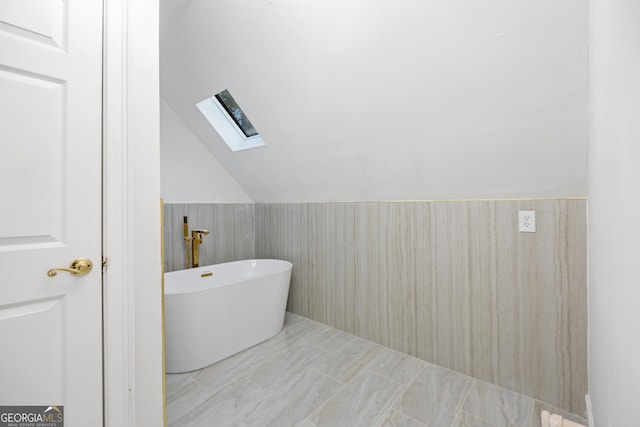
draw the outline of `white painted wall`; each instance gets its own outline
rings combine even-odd
[[[640,229],[637,225],[640,217],[640,78],[640,3],[636,0],[591,0],[591,21],[591,114],[589,182],[589,388],[595,427],[640,426],[640,338]]]
[[[175,113],[165,101],[161,99],[160,108],[161,171],[161,193],[165,203],[253,203],[252,199],[248,195],[202,143]]]
[[[342,200],[441,199],[503,197],[586,196],[587,150],[587,2],[583,0],[487,0],[434,0],[430,2],[366,0],[278,0],[253,2],[232,0],[194,0],[161,37],[161,94],[255,202]],[[267,146],[232,154],[194,105],[224,88],[229,89],[266,141]]]
[[[177,17],[178,17],[186,10],[189,5],[193,0],[161,0],[160,4],[159,19],[159,34],[161,35],[170,27]]]

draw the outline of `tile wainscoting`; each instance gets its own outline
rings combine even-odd
[[[185,244],[183,233],[183,217],[188,215],[189,229],[208,229],[211,233],[204,237],[204,242],[200,246],[200,265],[203,266],[244,259],[255,259],[256,238],[255,233],[255,204],[164,204],[165,272],[183,269],[187,267]]]
[[[584,396],[587,392],[586,229],[586,200],[533,200],[418,202],[365,202],[270,204],[165,204],[165,271],[185,268],[182,216],[188,214],[190,227],[211,229],[202,246],[201,265],[258,257],[290,260],[294,266],[287,310],[382,345],[532,397],[577,414],[584,415]],[[536,210],[537,233],[517,232],[518,210]]]
[[[584,415],[587,383],[586,201],[569,199],[441,202],[385,202],[256,204],[256,253],[257,257],[286,259],[294,263],[288,310],[385,346],[549,403],[576,414]],[[537,233],[518,233],[518,210],[536,210]]]

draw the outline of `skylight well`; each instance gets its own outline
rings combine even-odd
[[[259,146],[265,145],[264,141],[230,93],[229,91],[225,89],[217,94],[198,103],[198,108],[222,138],[232,151],[238,151]]]

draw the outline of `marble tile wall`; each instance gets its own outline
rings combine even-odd
[[[259,204],[255,206],[256,257],[287,259],[294,264],[288,310],[391,348],[532,397],[577,414],[584,414],[584,396],[587,390],[586,349],[586,200],[515,200],[504,201]],[[537,230],[534,234],[517,232],[517,210],[536,210]]]
[[[200,248],[200,266],[238,260],[255,258],[255,209],[253,204],[164,204],[165,271],[169,272],[186,268],[185,242],[183,238],[183,216],[188,216],[189,229],[208,229],[211,233],[204,237],[204,241]]]

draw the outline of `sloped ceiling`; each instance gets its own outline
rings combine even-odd
[[[351,200],[388,200],[582,196],[586,195],[587,113],[587,4],[582,0],[430,0],[307,0],[194,0],[169,23],[161,39],[161,95],[256,202],[277,202]],[[268,144],[264,147],[232,153],[196,108],[196,103],[226,88],[230,90]]]

